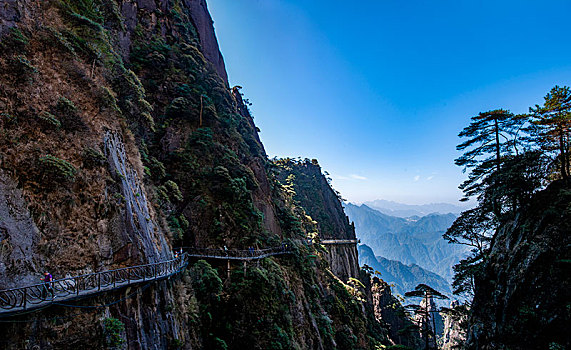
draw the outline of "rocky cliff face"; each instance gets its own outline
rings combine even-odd
[[[406,311],[397,298],[392,295],[390,285],[379,278],[375,277],[372,282],[372,286],[371,290],[374,309],[374,314],[376,319],[383,322],[388,325],[389,331],[389,337],[394,344],[400,344],[415,349],[421,348],[421,340],[418,326],[414,324],[408,316]]]
[[[438,311],[439,309],[434,301],[433,297],[430,294],[427,299],[421,299],[419,306],[421,311],[427,313],[428,317],[419,313],[416,314],[415,319],[415,323],[419,326],[422,338],[426,337],[425,330],[429,331],[428,340],[429,348],[437,348],[437,339],[442,337],[444,325],[443,319]]]
[[[191,17],[195,28],[196,28],[200,42],[200,49],[204,56],[215,68],[220,77],[228,84],[228,80],[224,62],[222,55],[219,50],[217,40],[214,31],[213,22],[207,8],[206,0],[186,0],[184,3],[190,10]]]
[[[466,337],[466,314],[463,309],[455,299],[450,304],[449,312],[444,313],[444,325],[442,337],[439,341],[440,348],[443,350],[451,350],[460,348],[465,343]]]
[[[316,160],[303,160],[281,159],[274,162],[278,168],[280,181],[286,186],[290,187],[294,198],[316,224],[320,241],[337,240],[356,240],[354,225],[350,224],[341,204],[339,195],[331,187]],[[350,277],[359,278],[359,270],[357,244],[326,244],[326,256],[333,272],[337,276],[343,281],[347,281]]]
[[[492,244],[489,258],[484,268],[483,275],[477,280],[467,343],[468,349],[562,349],[571,347],[571,339],[567,328],[570,323],[569,303],[570,295],[569,263],[571,256],[571,214],[569,205],[571,198],[569,187],[560,182],[555,182],[534,197],[528,209],[521,212],[512,220],[503,224],[497,232]]]
[[[275,246],[287,241],[294,251],[291,255],[238,266],[203,261],[193,262],[186,273],[167,281],[126,288],[81,301],[18,316],[0,328],[3,346],[10,349],[39,347],[43,349],[104,348],[113,329],[129,349],[240,349],[248,346],[257,349],[371,349],[387,341],[383,327],[362,313],[363,305],[349,287],[328,272],[325,253],[303,244],[315,225],[291,199],[275,176],[238,89],[230,90],[204,0],[129,0],[35,1],[17,0],[0,3],[0,264],[2,289],[34,282],[47,270],[57,278],[162,260],[172,255],[172,246],[186,246],[239,249]],[[319,188],[334,216],[319,225],[328,238],[355,238],[352,230],[325,182]],[[349,266],[356,266],[356,250],[351,261],[346,259],[341,269],[350,275]],[[124,331],[108,326],[114,322],[124,325]]]

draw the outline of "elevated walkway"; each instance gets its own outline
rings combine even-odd
[[[191,258],[202,259],[238,260],[243,261],[263,259],[267,257],[288,254],[292,252],[290,247],[284,245],[279,247],[264,249],[236,250],[230,250],[206,248],[193,248],[189,247],[183,248],[183,253],[175,258],[156,263],[134,266],[59,279],[48,283],[42,283],[4,290],[0,290],[0,315],[16,314],[23,311],[33,310],[54,304],[86,297],[140,283],[156,281],[168,278],[183,271]]]
[[[326,245],[349,245],[358,244],[359,242],[359,240],[355,239],[353,240],[321,240],[321,244]]]

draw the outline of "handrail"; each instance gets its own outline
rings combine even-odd
[[[254,260],[261,259],[266,257],[292,253],[291,247],[284,245],[283,246],[263,249],[233,250],[227,250],[219,248],[204,248],[184,247],[182,248],[189,257],[206,258],[229,260]]]
[[[187,266],[189,257],[200,258],[234,260],[254,260],[279,255],[292,253],[291,247],[286,243],[281,246],[263,249],[233,250],[210,248],[182,247],[184,252],[173,259],[155,263],[126,267],[69,277],[22,287],[0,290],[0,313],[10,313],[42,307],[60,301],[73,299],[84,296],[111,290],[137,283],[154,281],[169,277],[183,270]]]
[[[356,239],[349,239],[351,240],[346,239],[340,240],[342,239],[331,239],[327,240],[321,240],[321,244],[327,245],[344,244],[356,244],[360,242]]]
[[[45,282],[23,287],[0,290],[0,313],[32,309],[53,303],[57,300],[66,300],[113,289],[140,282],[157,280],[165,278],[180,272],[187,265],[187,255],[183,254],[175,258],[160,262],[121,268],[92,273]]]

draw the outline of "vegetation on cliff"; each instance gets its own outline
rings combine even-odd
[[[482,113],[472,118],[473,122],[459,134],[469,139],[458,146],[458,150],[467,150],[455,163],[470,170],[468,178],[460,187],[468,198],[476,197],[478,204],[475,208],[463,212],[444,235],[450,242],[464,244],[471,248],[472,254],[457,265],[454,283],[455,292],[473,295],[474,301],[470,308],[470,331],[467,347],[480,349],[491,348],[497,349],[525,347],[534,348],[563,348],[569,346],[569,336],[558,326],[569,322],[568,315],[555,309],[564,306],[569,300],[564,263],[569,257],[568,197],[569,179],[569,156],[571,129],[571,89],[556,86],[545,96],[543,105],[537,105],[524,115],[516,115],[501,109]]]

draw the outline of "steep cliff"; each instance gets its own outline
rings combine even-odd
[[[439,340],[439,347],[443,350],[451,350],[460,348],[466,342],[467,311],[465,305],[460,305],[457,300],[453,300],[450,304],[450,308],[444,312],[444,325],[442,337]]]
[[[327,259],[334,274],[346,282],[350,277],[359,278],[359,266],[355,232],[354,226],[350,223],[342,207],[339,194],[335,192],[322,172],[317,160],[296,160],[288,158],[273,161],[277,167],[279,180],[292,191],[294,200],[304,209],[306,214],[316,222],[319,240],[324,241],[334,241],[325,245],[327,250]],[[343,241],[356,241],[353,243],[343,243]]]
[[[207,8],[204,0],[86,0],[41,1],[13,0],[0,4],[0,251],[1,289],[34,283],[46,269],[56,278],[163,260],[172,256],[172,247],[180,246],[239,249],[272,247],[287,243],[293,254],[238,266],[194,260],[186,273],[166,281],[138,285],[6,319],[0,331],[4,347],[11,349],[39,347],[43,349],[104,348],[110,339],[124,339],[127,349],[173,348],[202,349],[371,349],[387,341],[384,328],[363,313],[363,305],[354,290],[337,279],[327,268],[332,256],[304,244],[314,225],[295,204],[272,171],[252,119],[237,88],[230,90]],[[327,232],[331,238],[355,238],[344,214]],[[341,270],[357,275],[356,249]],[[330,187],[320,186],[325,198],[330,198]]]
[[[372,286],[371,290],[374,309],[375,318],[387,324],[389,329],[389,337],[393,343],[403,345],[413,349],[420,349],[422,344],[418,326],[414,324],[399,300],[392,293],[389,284],[375,276],[372,281]]]
[[[514,219],[502,224],[495,235],[482,276],[476,280],[476,285],[467,343],[468,349],[565,349],[571,347],[571,339],[568,329],[571,319],[569,311],[571,296],[570,292],[569,265],[571,258],[571,206],[571,190],[561,181],[553,183],[545,190],[535,195],[528,208],[517,214]]]

